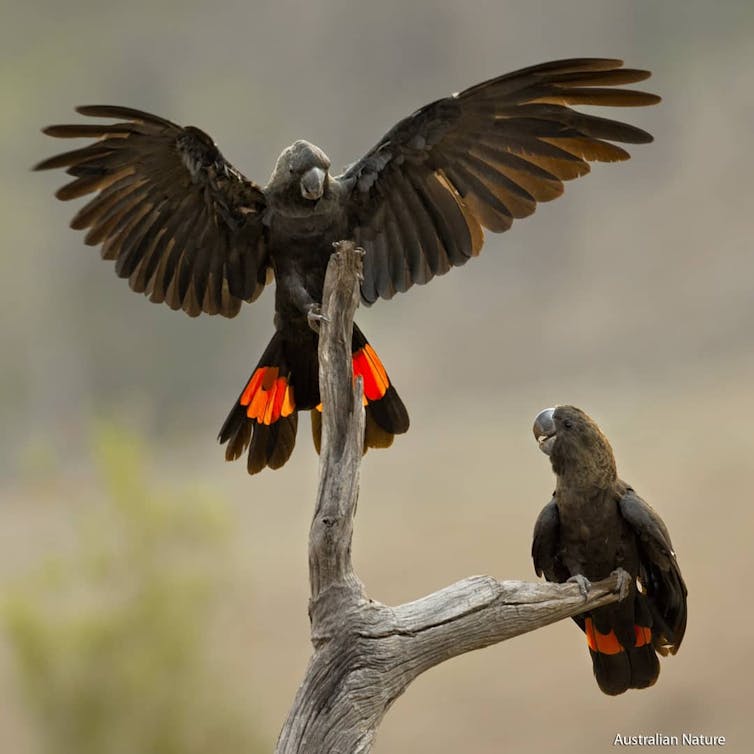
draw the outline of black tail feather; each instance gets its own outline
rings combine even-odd
[[[283,466],[288,460],[294,449],[296,438],[298,413],[294,412],[287,417],[282,418],[273,424],[269,425],[254,423],[248,455],[247,468],[249,474],[255,474],[267,467],[274,470]]]
[[[653,642],[654,632],[650,610],[646,597],[636,591],[633,599],[629,598],[618,605],[601,608],[587,615],[580,624],[586,635],[595,677],[601,690],[608,695],[618,695],[632,688],[640,689],[653,685],[659,676],[660,666]]]
[[[405,406],[391,383],[381,400],[368,403],[367,414],[373,419],[375,424],[391,435],[406,433],[409,427],[409,417]],[[379,444],[370,445],[370,447],[387,447]]]
[[[659,660],[651,643],[640,647],[636,647],[614,654],[606,654],[590,650],[595,678],[601,690],[607,695],[618,695],[631,688],[638,689],[646,688],[653,685],[658,680],[660,669]]]
[[[631,687],[631,667],[630,662],[625,652],[610,655],[590,650],[590,654],[592,659],[594,675],[600,688],[605,694],[612,695],[621,694]]]

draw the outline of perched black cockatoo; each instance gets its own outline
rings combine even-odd
[[[62,201],[96,194],[71,220],[73,229],[89,229],[84,243],[102,246],[102,257],[115,261],[115,270],[135,290],[195,317],[202,312],[234,317],[244,301],[253,301],[275,275],[275,333],[219,433],[229,460],[239,457],[248,446],[248,472],[283,466],[294,448],[298,410],[312,410],[315,444],[320,424],[316,326],[327,263],[336,241],[353,240],[365,250],[362,296],[367,304],[425,282],[478,254],[484,242],[483,228],[497,233],[563,192],[563,182],[588,173],[590,161],[620,161],[630,156],[618,143],[647,143],[652,136],[637,127],[572,110],[568,105],[643,106],[660,101],[656,95],[616,87],[645,80],[650,72],[623,68],[620,60],[586,58],[545,63],[496,78],[427,105],[393,127],[373,149],[338,175],[330,174],[330,160],[320,148],[301,140],[282,151],[266,187],[258,186],[227,162],[207,133],[140,111],[120,106],[84,106],[76,109],[83,115],[114,119],[115,123],[48,126],[43,132],[55,138],[95,138],[93,144],[44,160],[36,169],[64,168],[75,178],[55,194]],[[384,447],[409,428],[408,414],[380,360],[359,329],[353,328],[353,372],[363,377],[366,406],[365,447]]]
[[[542,451],[549,456],[558,482],[552,499],[541,512],[535,525],[532,552],[536,573],[553,582],[576,581],[586,596],[592,580],[604,579],[619,568],[624,599],[573,618],[586,635],[596,681],[603,692],[614,696],[632,688],[644,688],[654,684],[660,672],[658,653],[664,656],[677,653],[685,632],[687,617],[687,591],[667,529],[658,514],[625,482],[618,477],[613,452],[607,439],[589,415],[571,405],[543,410],[536,418],[533,431]]]

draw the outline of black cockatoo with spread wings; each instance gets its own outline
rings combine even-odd
[[[319,444],[319,397],[316,329],[327,262],[338,240],[353,240],[365,250],[362,296],[367,304],[429,281],[481,252],[485,229],[499,233],[563,192],[563,182],[587,174],[590,161],[621,161],[630,155],[616,143],[647,143],[652,136],[634,126],[573,110],[570,105],[643,106],[660,101],[656,95],[618,87],[647,79],[649,72],[624,68],[620,60],[583,58],[550,62],[504,75],[427,105],[394,126],[374,148],[339,175],[332,175],[330,160],[320,148],[300,140],[281,152],[267,186],[257,185],[226,161],[208,134],[138,110],[116,106],[83,106],[78,113],[117,122],[50,126],[43,131],[54,138],[95,138],[93,144],[44,160],[36,169],[64,168],[74,179],[55,194],[63,201],[95,194],[70,222],[73,229],[88,229],[84,243],[102,246],[102,256],[115,262],[116,273],[149,299],[196,316],[203,312],[234,317],[243,303],[257,299],[268,280],[275,279],[275,333],[219,432],[229,460],[240,457],[248,447],[248,472],[283,466],[294,448],[299,410],[312,410],[315,444]],[[363,377],[366,408],[365,447],[386,447],[409,426],[408,414],[381,361],[358,327],[353,327],[353,372]]]

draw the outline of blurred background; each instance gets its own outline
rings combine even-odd
[[[76,210],[53,199],[63,173],[32,174],[28,167],[61,147],[38,132],[44,124],[70,121],[76,104],[111,103],[141,108],[209,131],[231,163],[264,184],[281,149],[299,137],[311,140],[342,166],[360,156],[396,121],[435,98],[515,68],[568,56],[614,56],[655,73],[645,87],[664,96],[660,107],[617,113],[656,135],[625,164],[603,165],[504,235],[489,237],[482,257],[427,286],[357,313],[411,412],[412,429],[391,448],[365,457],[354,545],[355,564],[372,597],[395,605],[475,573],[533,580],[529,551],[532,523],[553,489],[552,473],[530,434],[533,417],[543,407],[569,401],[596,417],[614,445],[621,474],[663,514],[690,589],[690,621],[684,645],[653,689],[608,699],[594,683],[584,638],[570,621],[443,664],[419,679],[386,715],[375,752],[608,752],[616,735],[701,733],[728,737],[728,751],[750,751],[754,607],[741,585],[753,566],[751,490],[754,363],[753,239],[754,9],[752,2],[452,0],[158,2],[4,1],[0,37],[3,157],[0,176],[0,751],[18,754],[217,754],[270,751],[309,658],[306,539],[316,489],[317,463],[304,417],[295,455],[284,469],[249,478],[242,463],[226,464],[214,436],[272,333],[272,292],[231,320],[186,317],[134,294],[67,223]]]

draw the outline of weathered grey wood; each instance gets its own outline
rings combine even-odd
[[[321,310],[325,319],[320,324],[319,352],[320,392],[323,405],[319,486],[314,517],[310,531],[309,554],[311,593],[310,611],[313,627],[333,616],[326,594],[333,589],[337,606],[342,607],[345,600],[349,605],[362,596],[362,587],[352,570],[351,551],[353,517],[357,501],[364,428],[364,412],[362,406],[362,384],[353,385],[351,344],[354,314],[359,302],[358,281],[361,275],[363,253],[352,244],[343,244],[332,256],[328,266]]]
[[[362,254],[351,242],[341,242],[328,267],[323,296],[319,348],[323,430],[319,488],[309,539],[311,597],[309,609],[314,652],[277,743],[275,754],[362,754],[371,750],[378,727],[388,708],[419,674],[452,657],[490,645],[617,600],[618,578],[613,576],[593,585],[586,601],[575,584],[554,584],[496,580],[488,576],[473,576],[417,600],[393,608],[368,599],[351,563],[351,545],[361,459],[364,421],[361,380],[353,384],[351,356],[352,319],[358,303],[358,286]]]

